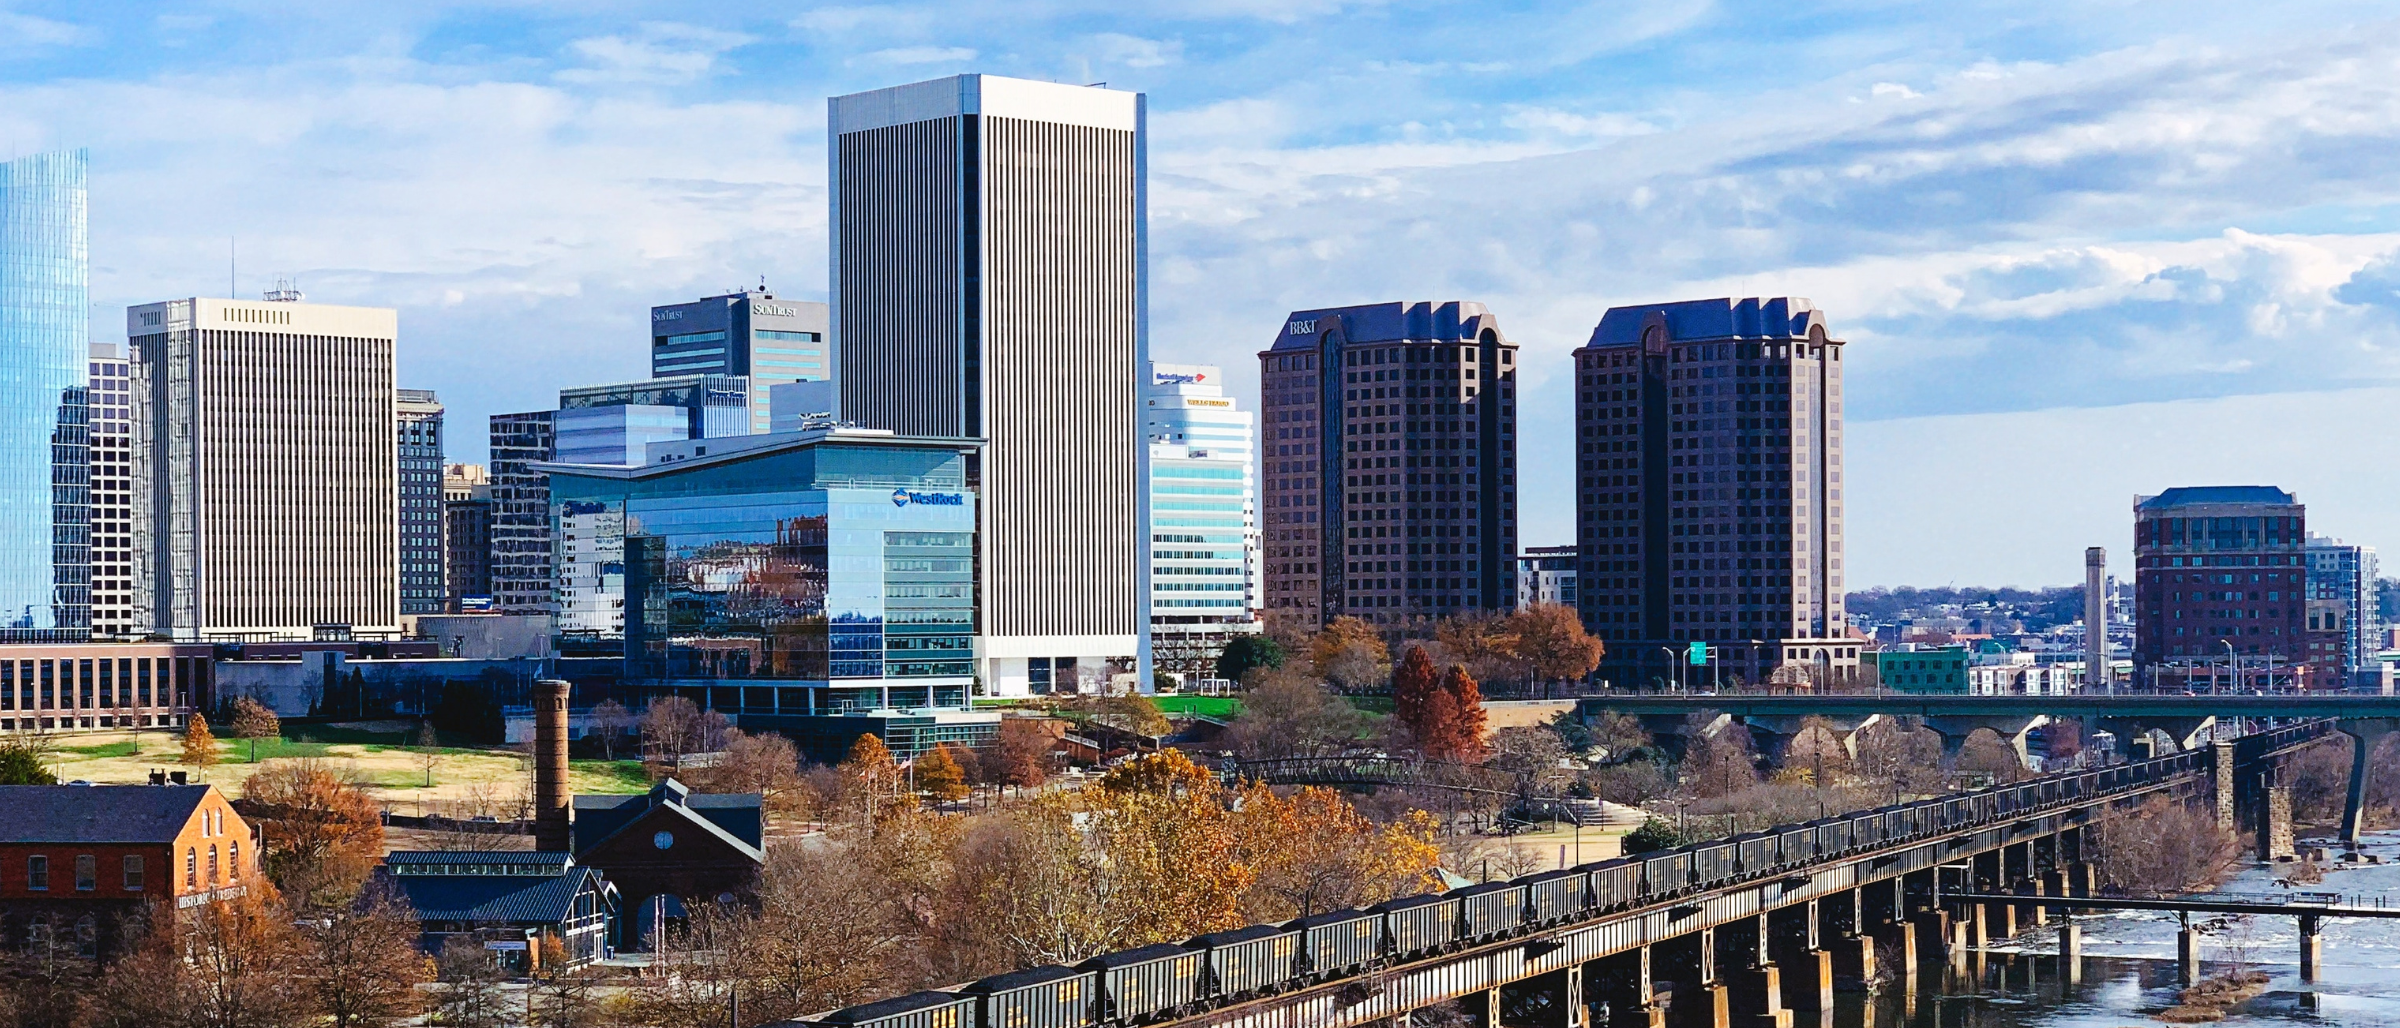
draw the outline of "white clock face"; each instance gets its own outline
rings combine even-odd
[[[660,830],[653,837],[654,846],[660,850],[666,850],[672,847],[675,841],[674,835],[670,831]]]

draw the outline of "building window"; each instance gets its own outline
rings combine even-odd
[[[75,886],[78,891],[91,891],[96,889],[96,856],[89,854],[80,854],[75,859]]]
[[[191,847],[187,849],[186,872],[186,883],[187,887],[197,886],[198,882],[197,868],[198,864],[197,847]]]
[[[209,885],[216,886],[220,881],[219,847],[213,843],[208,852],[207,873],[207,881]]]
[[[27,886],[29,890],[46,891],[48,887],[48,858],[44,855],[33,855],[28,857],[28,882]]]
[[[123,858],[123,889],[130,891],[138,891],[144,888],[144,866],[143,857],[139,855],[128,855]]]
[[[241,851],[238,839],[229,844],[229,878],[238,880],[242,870]]]

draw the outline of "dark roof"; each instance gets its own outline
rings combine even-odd
[[[1805,339],[1813,328],[1824,324],[1823,316],[1805,297],[1750,298],[1724,298],[1617,307],[1607,310],[1589,338],[1588,346],[1622,346],[1641,342],[1644,328],[1655,323],[1665,328],[1670,342],[1742,339]]]
[[[385,856],[386,864],[504,864],[508,865],[545,864],[565,865],[571,862],[571,855],[562,851],[392,851]]]
[[[1402,342],[1457,342],[1475,340],[1486,327],[1497,331],[1496,320],[1482,303],[1416,301],[1383,303],[1294,311],[1279,326],[1271,350],[1315,350],[1324,336],[1337,333],[1344,343]]]
[[[1442,902],[1455,897],[1448,894],[1421,894],[1413,896],[1396,899],[1368,908],[1372,910],[1391,911],[1399,911]]]
[[[1291,929],[1305,929],[1358,920],[1375,916],[1368,911],[1355,909],[1343,909],[1307,916],[1286,922],[1285,927]]]
[[[658,806],[675,807],[685,816],[713,827],[715,833],[740,842],[752,850],[763,850],[763,797],[759,794],[696,794],[671,777],[658,783],[648,793],[627,795],[578,795],[573,798],[574,820],[571,832],[574,852],[585,852]]]
[[[81,844],[118,843],[171,843],[182,831],[212,787],[205,785],[50,786],[15,785],[0,787],[0,842]]]
[[[569,873],[546,877],[520,876],[439,876],[387,875],[385,880],[392,883],[406,900],[417,919],[428,921],[464,921],[500,924],[556,924],[571,916],[573,898],[596,876],[588,869],[577,869]]]
[[[2139,498],[2136,509],[2151,510],[2206,504],[2275,505],[2290,505],[2298,503],[2295,495],[2273,486],[2206,486],[2170,488],[2157,495]]]
[[[1193,937],[1186,944],[1195,947],[1214,947],[1288,934],[1284,928],[1268,925],[1254,925],[1241,928],[1205,934]]]
[[[964,987],[961,992],[973,994],[986,994],[1081,977],[1090,973],[1061,965],[1045,965],[994,975],[977,981]]]
[[[963,997],[948,992],[925,991],[894,998],[842,1009],[824,1015],[818,1020],[830,1024],[854,1024],[963,1001]]]

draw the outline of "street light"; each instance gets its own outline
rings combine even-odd
[[[1662,646],[1658,648],[1668,657],[1667,669],[1670,682],[1676,685],[1681,692],[1681,677],[1678,673],[1679,669],[1677,663],[1677,651],[1671,647]]]
[[[2238,693],[2240,688],[2239,676],[2240,668],[2238,654],[2233,645],[2229,640],[2221,638],[2220,642],[2227,650],[2229,656],[2230,672],[2229,677],[2232,687],[2232,691]],[[2214,692],[2214,678],[2212,674],[2212,692]]]

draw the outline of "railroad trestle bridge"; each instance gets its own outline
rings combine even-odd
[[[1660,1028],[1667,1024],[1788,1028],[1792,1011],[1828,1011],[1836,988],[1865,988],[1889,975],[1914,979],[1921,957],[1960,952],[2044,921],[2055,899],[2093,895],[2090,827],[2116,810],[2168,794],[2192,803],[2211,798],[2219,819],[2234,818],[2239,783],[2334,730],[2318,720],[2116,767],[2051,775],[1996,788],[1829,817],[1814,822],[1402,900],[1361,911],[1339,911],[1096,958],[1074,968],[1039,968],[822,1015],[814,1022],[845,1028],[1349,1028],[1382,1021],[1406,1028],[1415,1013],[1456,1000],[1485,1028]]]

